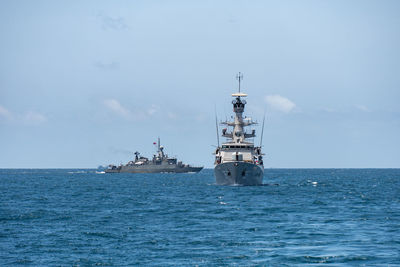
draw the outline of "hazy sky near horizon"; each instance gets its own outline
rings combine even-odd
[[[231,116],[231,94],[237,90],[236,72],[244,72],[243,91],[249,94],[246,115],[261,122],[265,110],[267,114],[263,141],[266,167],[400,167],[400,1],[331,0],[287,1],[18,1],[0,1],[0,168],[73,168],[96,167],[101,164],[128,162],[136,149],[149,158],[154,152],[153,142],[160,136],[166,151],[187,163],[212,167],[214,159],[212,154],[216,140],[214,108],[221,120]]]

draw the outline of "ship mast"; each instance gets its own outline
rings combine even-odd
[[[233,110],[235,113],[234,125],[233,134],[233,139],[235,143],[239,143],[244,141],[243,128],[243,118],[242,116],[246,102],[244,99],[242,102],[241,97],[242,97],[248,96],[247,95],[240,92],[240,88],[242,78],[243,80],[243,75],[239,72],[236,78],[238,81],[238,89],[239,93],[236,94],[232,94],[233,97],[236,97],[236,99],[232,101],[233,106]]]
[[[158,136],[157,149],[157,153],[159,158],[162,159],[164,158],[164,153],[163,148],[160,144],[160,139]]]
[[[243,79],[243,74],[239,72],[236,78],[238,81],[238,93],[231,94],[233,95],[231,96],[236,98],[232,102],[233,106],[233,110],[235,114],[234,122],[223,122],[223,124],[234,127],[232,133],[228,133],[225,128],[223,131],[223,136],[226,137],[231,138],[231,142],[236,143],[244,143],[246,138],[255,137],[255,132],[253,129],[252,133],[245,133],[244,127],[249,126],[257,123],[250,121],[244,121],[243,116],[244,109],[246,104],[246,100],[242,100],[242,97],[247,97],[247,94],[241,92],[241,82]]]
[[[240,72],[239,72],[236,77],[236,78],[238,81],[238,90],[240,94],[240,88],[241,80],[243,80],[243,74]]]

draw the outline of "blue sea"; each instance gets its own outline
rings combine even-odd
[[[264,186],[219,186],[214,183],[213,170],[207,169],[195,174],[104,174],[92,169],[1,169],[0,174],[0,266],[32,265],[37,266],[251,266],[400,266],[400,169],[265,169]]]

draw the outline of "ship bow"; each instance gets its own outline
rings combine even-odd
[[[219,185],[261,185],[262,183],[264,170],[262,165],[258,165],[244,162],[229,162],[225,163],[222,163],[215,166],[214,170],[214,174],[216,179],[216,183]]]

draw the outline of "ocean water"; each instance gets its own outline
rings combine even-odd
[[[144,266],[152,265],[165,266],[233,266],[297,266],[400,266],[400,169],[265,169],[264,186],[247,187],[214,185],[213,170],[204,170],[197,174],[105,174],[90,170],[43,169],[39,170],[13,170],[1,169],[0,174],[0,266],[30,265],[37,266]]]

